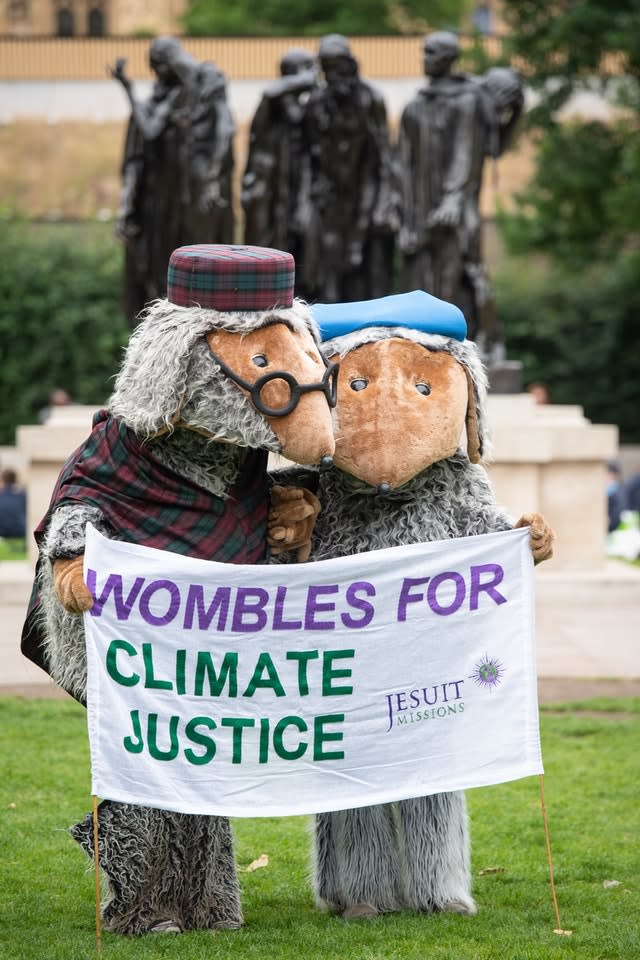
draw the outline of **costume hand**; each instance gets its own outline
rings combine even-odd
[[[515,525],[515,528],[530,527],[530,548],[536,565],[541,562],[550,558],[553,556],[553,542],[555,539],[555,534],[553,530],[542,515],[537,513],[529,513],[521,516]]]
[[[83,555],[72,559],[57,559],[53,564],[55,592],[60,602],[69,613],[80,614],[93,606],[94,600],[83,579]]]
[[[271,490],[271,500],[272,504],[269,514],[267,540],[273,554],[278,555],[288,550],[297,549],[297,562],[303,562],[308,559],[311,548],[311,537],[320,508],[320,502],[314,494],[305,488],[275,485]]]

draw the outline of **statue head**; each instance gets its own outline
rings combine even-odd
[[[151,44],[149,50],[149,64],[151,68],[160,78],[164,79],[166,74],[171,71],[171,65],[178,58],[180,51],[180,44],[176,37],[164,36],[155,39]]]
[[[523,100],[523,87],[521,74],[516,69],[509,67],[494,67],[487,70],[484,76],[486,85],[492,94],[499,110],[520,106]]]
[[[314,68],[315,59],[310,52],[301,48],[292,47],[285,52],[280,62],[280,71],[282,76],[293,75]]]
[[[358,80],[358,65],[351,52],[347,39],[339,34],[330,34],[321,38],[318,53],[318,57],[328,86],[337,97],[349,97],[356,88]]]
[[[423,42],[423,55],[424,71],[427,76],[437,77],[449,73],[454,62],[458,57],[460,52],[458,38],[454,33],[447,31],[434,31],[426,36]]]
[[[194,66],[195,62],[191,56],[183,49],[178,39],[172,36],[163,36],[155,39],[151,44],[149,50],[149,65],[160,81],[170,84],[184,80],[190,68]]]

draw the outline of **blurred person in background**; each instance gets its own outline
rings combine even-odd
[[[550,403],[550,392],[548,386],[542,382],[537,381],[527,384],[526,391],[533,397],[536,404],[546,404]]]
[[[608,532],[615,530],[620,523],[623,510],[626,510],[626,498],[619,464],[614,461],[607,462],[606,484],[606,488],[608,519]]]
[[[10,468],[4,468],[1,475],[0,500],[0,537],[6,539],[24,539],[26,534],[26,492],[18,486],[16,471]]]
[[[47,406],[41,409],[38,414],[38,419],[41,425],[46,423],[50,417],[54,408],[60,406],[66,406],[72,404],[72,399],[70,395],[64,388],[56,387],[49,393]]]

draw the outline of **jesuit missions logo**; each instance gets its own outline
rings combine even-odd
[[[392,693],[386,695],[386,706],[388,722],[387,733],[395,726],[398,727],[421,721],[438,719],[442,720],[464,713],[465,708],[464,695],[465,679],[471,680],[478,686],[490,692],[502,682],[505,670],[500,660],[485,655],[475,664],[472,672],[467,678],[446,681],[431,685]]]

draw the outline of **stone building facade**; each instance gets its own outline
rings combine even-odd
[[[181,32],[179,18],[186,8],[186,0],[7,0],[0,7],[0,34],[19,36],[63,36],[152,35]]]

